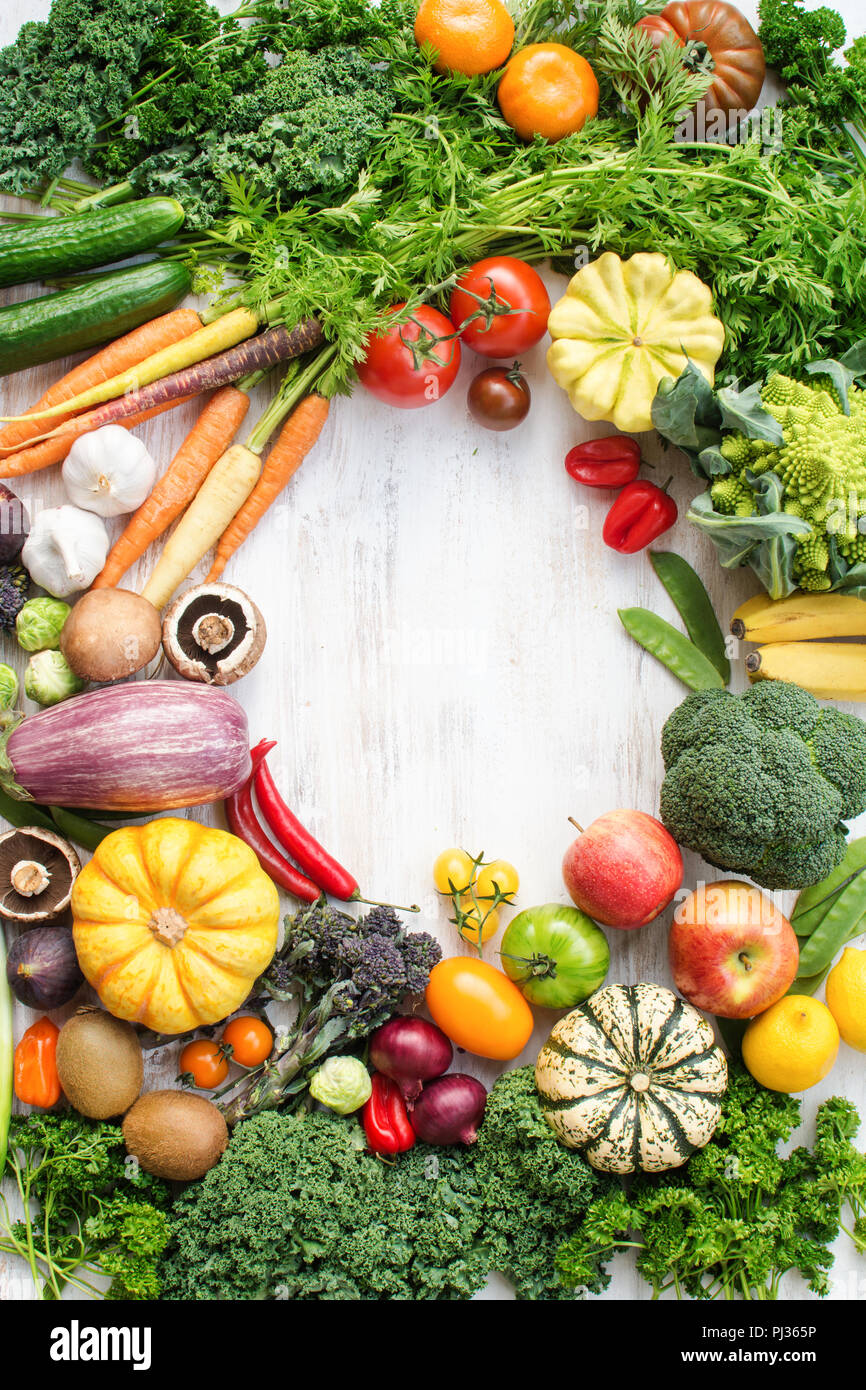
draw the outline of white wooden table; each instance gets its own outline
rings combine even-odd
[[[280,741],[270,762],[280,787],[301,818],[355,873],[368,895],[423,906],[414,924],[436,933],[449,955],[464,949],[431,882],[431,865],[439,850],[454,844],[513,860],[521,875],[518,907],[567,898],[559,870],[574,816],[583,823],[620,805],[656,813],[662,770],[657,741],[663,720],[687,692],[625,635],[616,616],[618,607],[640,604],[679,621],[644,555],[621,557],[602,544],[601,526],[609,498],[578,489],[562,468],[566,450],[592,433],[544,371],[544,343],[523,358],[534,396],[530,418],[512,434],[492,435],[471,422],[464,403],[468,381],[486,364],[466,351],[458,383],[442,401],[418,413],[389,409],[362,391],[336,402],[321,440],[287,490],[227,569],[225,579],[243,586],[265,613],[270,639],[261,663],[234,691],[248,712],[253,742],[267,735]],[[636,934],[608,930],[612,957],[609,982],[670,981],[665,948],[670,913]],[[747,570],[733,576],[719,567],[710,543],[682,520],[663,542],[687,557],[704,577],[722,622],[759,586]],[[844,1093],[866,1114],[865,1058],[843,1045],[831,1076],[802,1099],[806,1139],[819,1100]],[[197,415],[192,404],[156,419],[138,431],[163,468]],[[3,416],[23,411],[62,370],[57,363],[0,380]],[[866,1263],[843,1237],[833,1273],[833,1297],[866,1299]],[[13,485],[32,509],[65,501],[57,468]],[[9,43],[25,19],[46,17],[50,0],[18,0],[0,9],[0,43]],[[648,1298],[629,1255],[616,1258],[607,1299]],[[0,1299],[33,1297],[18,1267],[0,1257]],[[683,514],[698,489],[682,456],[673,454],[674,493]],[[177,1048],[147,1064],[146,1089],[174,1082]],[[536,1031],[521,1061],[532,1061],[557,1015],[539,1011]],[[466,1056],[460,1064],[491,1084],[496,1067]],[[24,669],[17,643],[6,634],[0,658]],[[647,460],[663,468],[660,445],[650,434],[643,441]],[[707,873],[696,856],[686,855],[686,885]],[[124,582],[138,589],[154,560],[151,554]],[[784,1285],[786,1298],[810,1297],[802,1281],[792,1276]],[[837,4],[858,33],[857,0]],[[29,1010],[16,1007],[16,1037],[34,1019]],[[510,1297],[503,1281],[495,1280],[484,1297]],[[256,419],[268,397],[259,389],[247,420]],[[564,291],[563,277],[546,276],[552,298]],[[738,668],[733,688],[747,684]]]

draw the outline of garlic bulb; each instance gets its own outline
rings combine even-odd
[[[121,515],[137,509],[153,489],[156,472],[156,463],[142,442],[119,425],[108,425],[80,437],[72,446],[62,469],[62,477],[71,502],[77,506],[105,517]]]
[[[57,599],[89,587],[104,565],[109,550],[109,537],[104,522],[90,512],[68,505],[36,512],[21,558],[33,581]]]

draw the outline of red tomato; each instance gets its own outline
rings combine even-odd
[[[510,357],[521,354],[538,343],[545,334],[551,306],[547,291],[538,273],[523,261],[510,257],[492,257],[477,262],[459,280],[452,294],[449,314],[455,328],[460,328],[470,316],[481,310],[481,315],[462,329],[462,342],[480,355],[493,358]],[[519,311],[484,317],[483,303],[489,300],[494,291],[497,305]]]
[[[461,355],[459,341],[451,336],[454,331],[452,323],[442,314],[431,306],[423,305],[414,310],[413,320],[395,325],[368,339],[366,359],[357,366],[358,377],[363,386],[379,399],[392,406],[409,409],[425,406],[439,399],[451,387],[459,370]],[[407,342],[417,342],[423,330],[433,339],[451,339],[421,346],[423,358],[417,366]],[[398,303],[384,313],[393,314],[405,307],[404,303]]]

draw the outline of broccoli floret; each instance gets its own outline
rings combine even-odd
[[[801,687],[782,682],[760,682],[740,697],[717,689],[691,694],[671,716],[662,731],[662,751],[666,772],[661,792],[661,819],[675,839],[719,868],[746,874],[767,888],[801,888],[820,881],[841,861],[845,852],[846,820],[866,810],[866,724],[854,716],[823,707]]]
[[[0,629],[14,629],[16,617],[26,602],[30,584],[29,573],[20,565],[0,566]]]

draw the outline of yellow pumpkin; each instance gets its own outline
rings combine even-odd
[[[661,379],[679,377],[690,359],[710,384],[724,344],[724,326],[712,313],[712,291],[691,272],[675,270],[661,253],[637,253],[625,261],[609,251],[582,268],[572,279],[564,297],[553,306],[547,326],[554,340],[547,354],[547,364],[557,384],[567,391],[575,410],[588,421],[607,420],[624,432],[635,433],[652,429],[651,406]]]
[[[280,904],[277,891],[250,848],[234,835],[184,819],[164,818],[139,826],[121,828],[105,838],[76,880],[72,896],[74,942],[83,973],[110,1014],[167,1034],[179,1033],[221,1020],[240,1006],[276,951]]]

